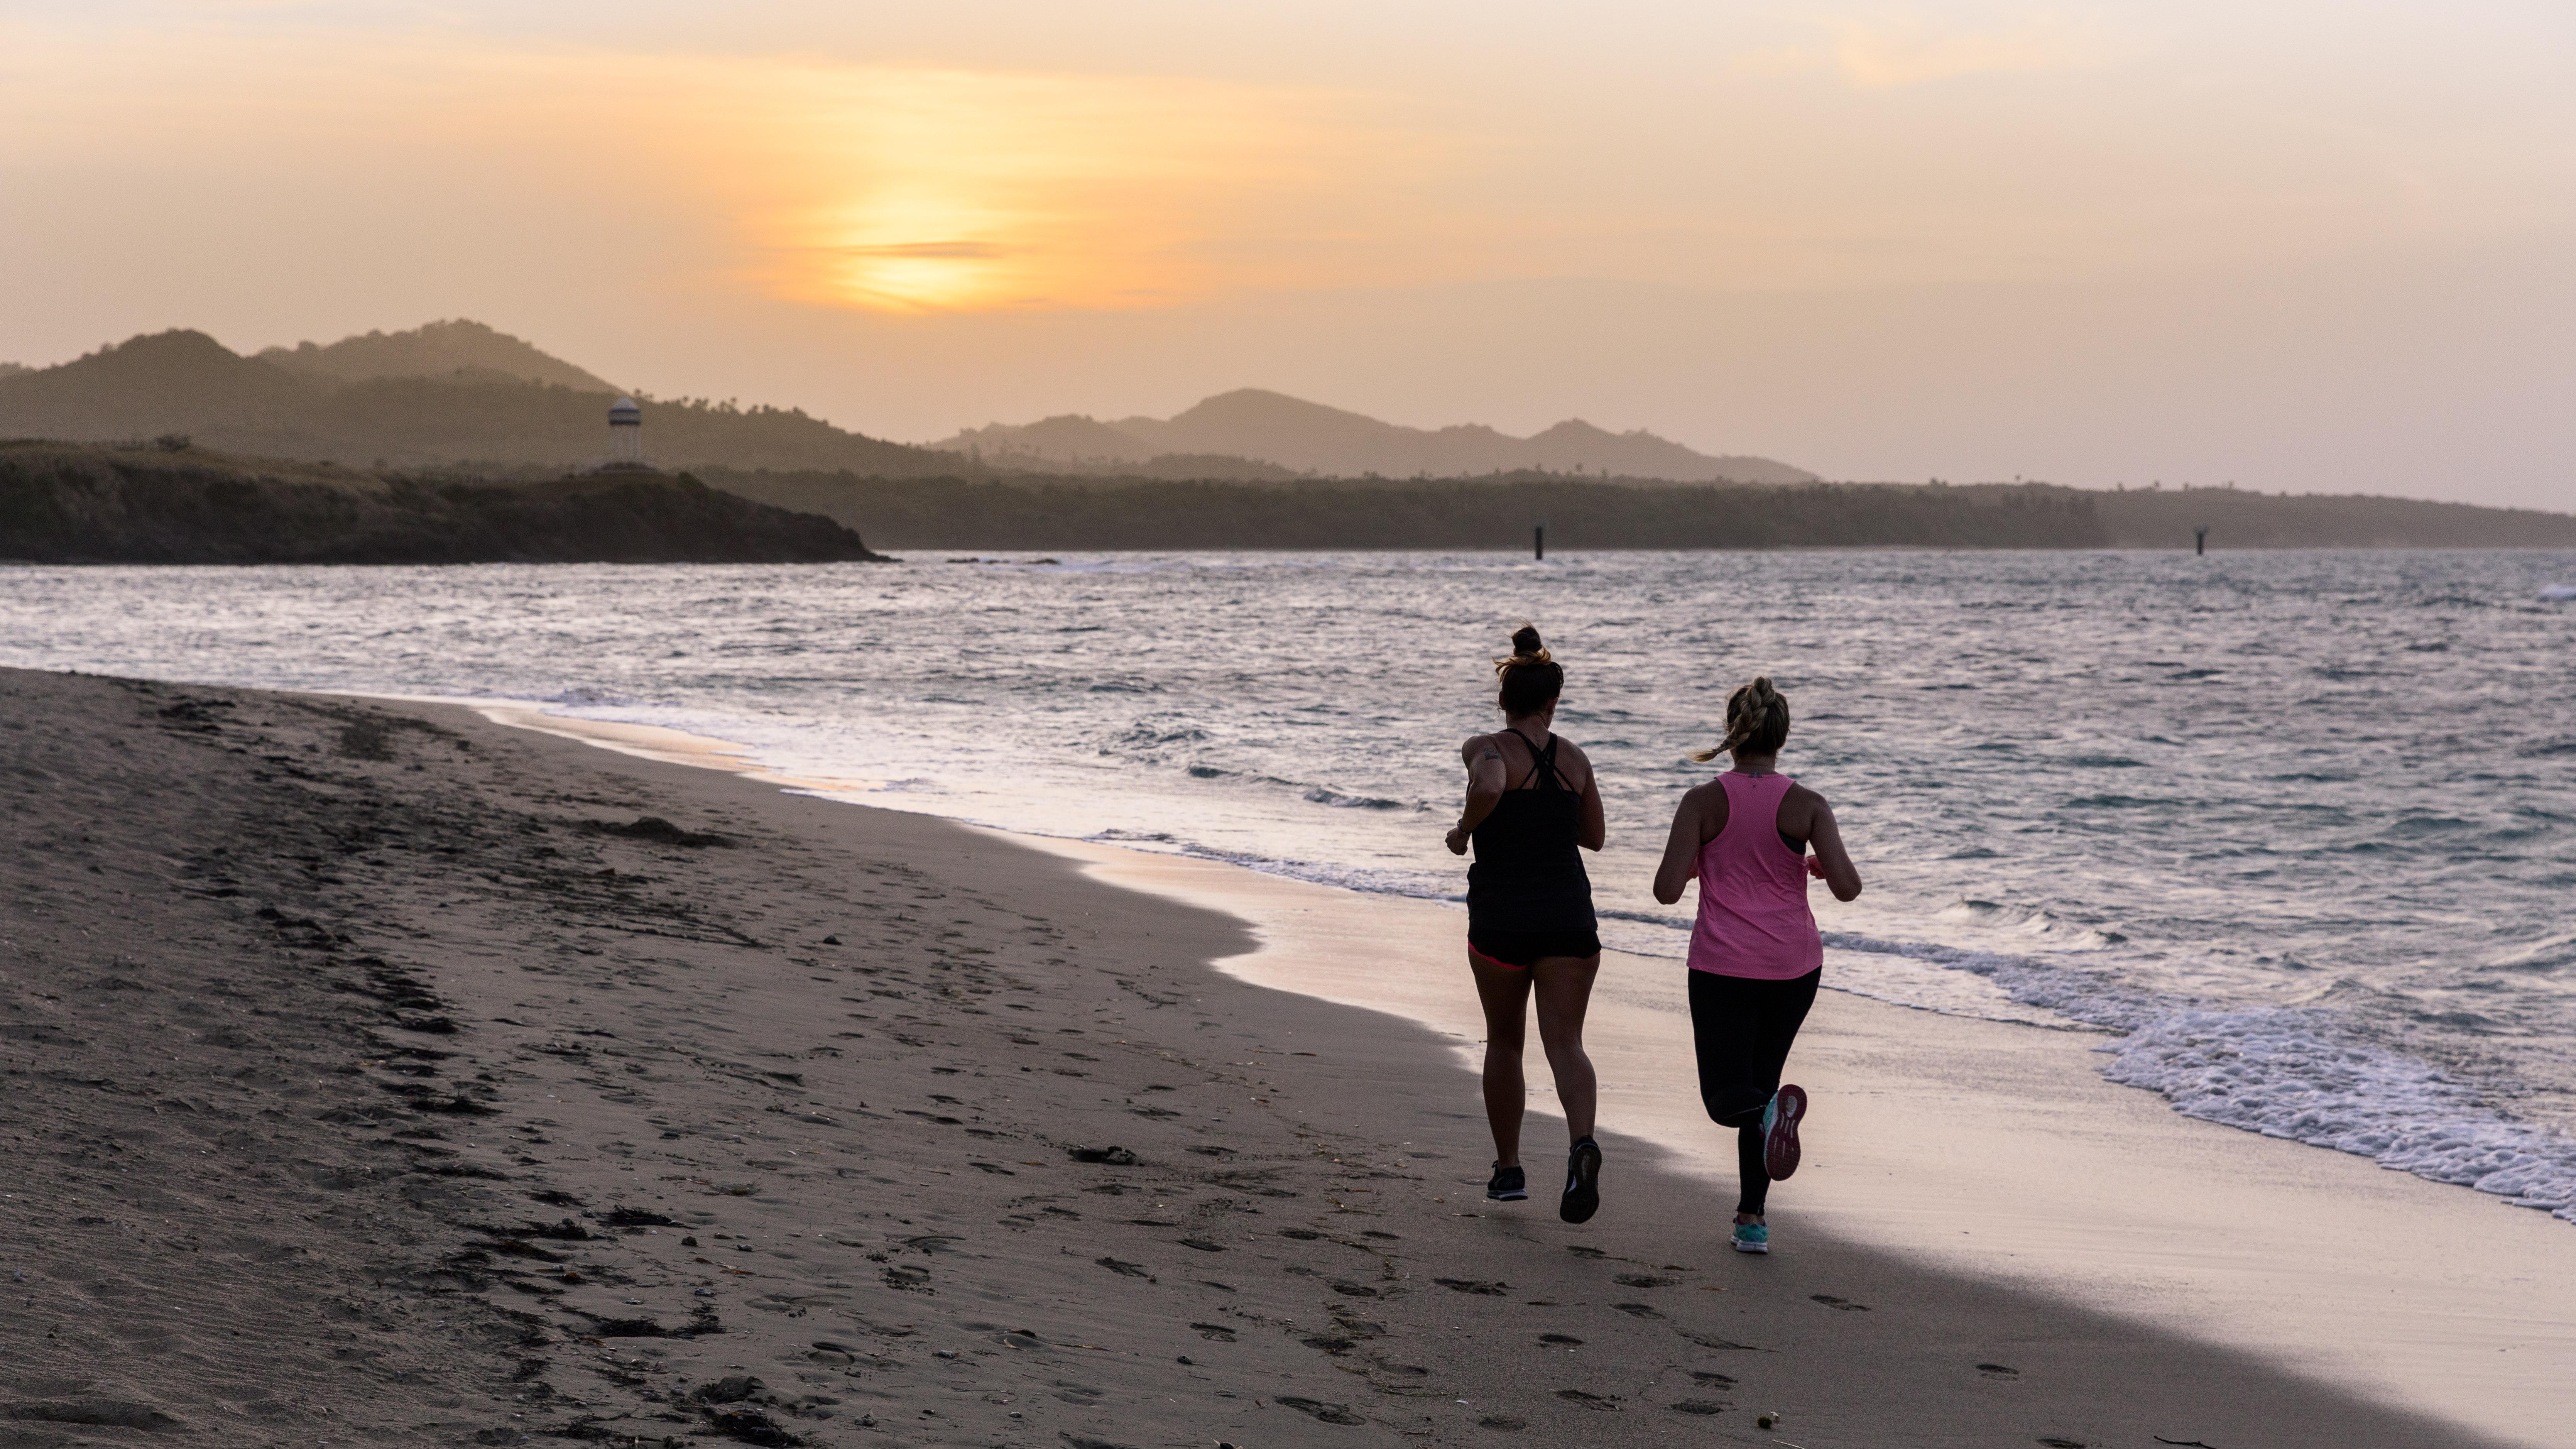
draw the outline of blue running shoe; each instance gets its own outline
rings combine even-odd
[[[1767,1254],[1770,1250],[1767,1226],[1759,1224],[1738,1224],[1733,1227],[1732,1246],[1738,1253],[1757,1254]]]

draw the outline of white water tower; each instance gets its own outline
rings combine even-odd
[[[608,411],[609,447],[606,466],[613,468],[640,468],[645,466],[641,429],[642,415],[640,407],[633,398],[620,396]]]

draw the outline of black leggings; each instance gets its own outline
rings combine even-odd
[[[1758,980],[1694,970],[1687,972],[1700,1092],[1706,1112],[1717,1125],[1737,1128],[1741,1194],[1737,1213],[1762,1214],[1770,1179],[1765,1168],[1762,1117],[1778,1087],[1789,1050],[1816,996],[1821,970],[1790,980]]]

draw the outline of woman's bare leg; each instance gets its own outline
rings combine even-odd
[[[1581,1041],[1588,999],[1601,959],[1596,955],[1584,958],[1540,958],[1527,974],[1534,982],[1539,1029],[1569,1131],[1570,1143],[1593,1136],[1597,1104],[1597,1079]]]
[[[1517,1166],[1521,1120],[1526,1107],[1526,1089],[1522,1068],[1525,1045],[1525,1021],[1532,971],[1489,964],[1470,951],[1469,960],[1486,1020],[1487,1038],[1482,1076],[1483,1094],[1500,1167]]]

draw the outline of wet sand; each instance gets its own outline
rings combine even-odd
[[[1644,1140],[1611,1138],[1610,1205],[1588,1226],[1482,1201],[1484,1126],[1452,1036],[1393,1016],[1256,984],[1259,942],[1241,918],[1091,879],[1092,867],[951,824],[781,792],[776,784],[506,728],[468,710],[0,673],[14,839],[0,979],[0,1134],[13,1163],[0,1203],[0,1443],[509,1443],[532,1439],[1101,1446],[1574,1442],[1859,1445],[2463,1445],[2506,1442],[2258,1354],[1933,1255],[1889,1251],[1825,1212],[1767,1261],[1724,1250],[1725,1196]],[[1816,1198],[1854,1171],[1818,1133]]]

